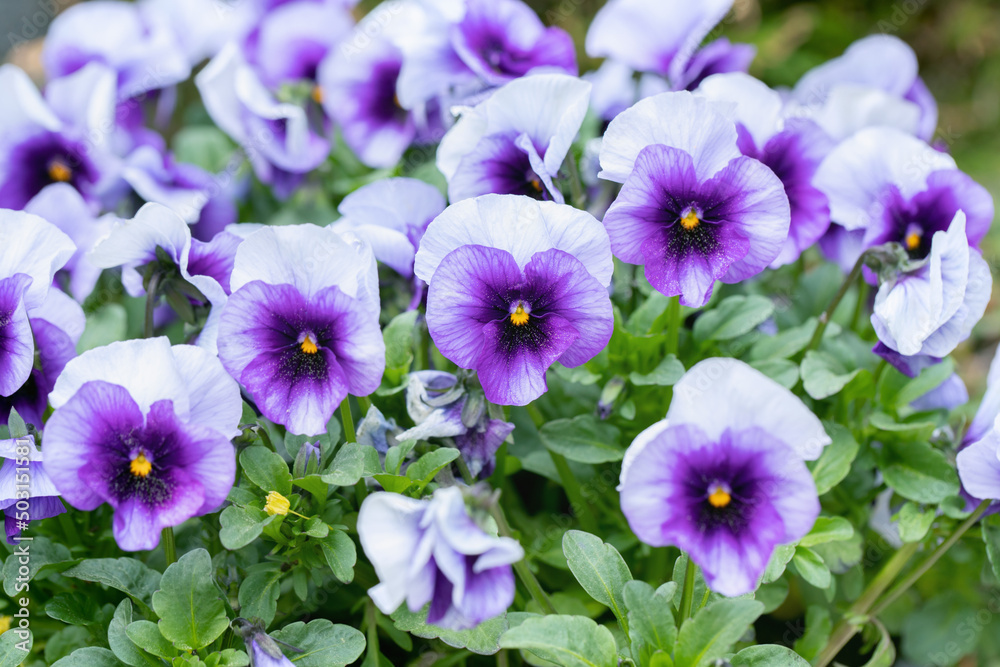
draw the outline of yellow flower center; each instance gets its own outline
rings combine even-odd
[[[721,486],[717,485],[708,497],[708,501],[713,507],[720,508],[726,507],[731,501],[731,495]]]
[[[71,168],[61,160],[55,159],[50,162],[48,169],[49,178],[56,182],[69,182],[73,175]]]
[[[312,88],[311,95],[312,99],[318,104],[322,104],[323,100],[323,93],[322,89],[318,84]]]
[[[918,231],[912,231],[905,236],[905,245],[908,250],[916,250],[920,245],[922,238],[922,234]]]
[[[275,491],[270,491],[267,497],[264,509],[268,515],[280,515],[284,516],[288,514],[290,509],[290,501],[281,494]]]
[[[300,345],[300,349],[307,354],[316,354],[318,351],[318,347],[309,335],[306,336]]]
[[[152,463],[141,453],[131,460],[130,466],[130,470],[132,474],[138,477],[145,477],[152,471]]]
[[[525,310],[523,304],[519,303],[516,309],[510,316],[511,323],[516,326],[523,326],[529,321],[530,315]]]
[[[530,180],[530,184],[534,189],[535,191],[540,193],[543,191],[543,187],[542,183],[538,177],[535,177]]]
[[[694,209],[690,209],[680,220],[680,224],[684,229],[689,230],[696,228],[701,223]]]

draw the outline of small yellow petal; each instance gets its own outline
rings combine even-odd
[[[724,489],[720,486],[717,486],[709,496],[708,499],[709,503],[714,507],[721,508],[728,506],[731,501],[731,495]]]
[[[152,471],[152,463],[141,453],[130,461],[130,470],[132,474],[138,477],[145,477]]]
[[[528,322],[531,316],[525,311],[523,304],[519,304],[514,312],[510,316],[511,323],[516,326],[522,326]]]
[[[290,501],[281,494],[275,491],[270,491],[266,499],[265,510],[269,515],[280,515],[284,516],[288,514],[290,509]]]
[[[691,208],[680,220],[680,224],[684,229],[689,230],[696,228],[701,223],[695,211]]]
[[[311,337],[307,335],[301,343],[300,348],[304,353],[309,354],[314,354],[318,352],[318,347]]]

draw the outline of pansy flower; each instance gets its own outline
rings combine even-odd
[[[1000,417],[1000,356],[995,351],[986,379],[986,389],[979,406],[960,443],[956,463],[962,487],[961,495],[966,501],[966,510],[971,512],[985,499],[1000,500],[1000,433],[997,422]],[[996,502],[991,506],[991,513],[998,510]]]
[[[462,368],[476,369],[488,401],[508,405],[525,405],[546,392],[545,372],[554,361],[575,368],[598,354],[610,339],[614,319],[607,290],[613,267],[607,235],[593,216],[568,206],[514,195],[486,195],[451,205],[427,229],[416,257],[415,274],[428,282],[427,323],[431,337],[442,354]]]
[[[874,350],[905,374],[915,377],[922,368],[951,353],[958,344],[968,338],[974,325],[982,318],[992,293],[992,278],[989,267],[978,251],[968,246],[965,213],[959,210],[946,231],[936,231],[931,239],[929,255],[924,260],[912,262],[897,275],[883,283],[876,294],[871,320],[880,341]]]
[[[675,546],[685,551],[702,569],[709,588],[724,595],[739,596],[755,590],[776,546],[799,540],[810,531],[820,511],[815,484],[804,461],[817,459],[830,441],[820,422],[794,394],[744,363],[734,359],[712,358],[694,365],[674,387],[674,397],[665,419],[639,434],[625,455],[619,487],[622,509],[635,535],[651,546]]]
[[[247,238],[238,248],[231,280],[232,293],[222,313],[218,336],[219,356],[226,369],[239,381],[266,417],[297,434],[313,435],[325,432],[327,421],[349,393],[364,397],[379,387],[385,366],[385,348],[379,325],[380,306],[375,260],[370,247],[352,235],[344,235],[313,225],[264,227]]]
[[[553,183],[586,114],[592,85],[577,78],[559,74],[540,74],[510,82],[474,108],[465,111],[443,139],[437,151],[437,166],[449,182],[449,200],[454,202],[488,193],[525,195],[563,203],[563,196]]]
[[[66,365],[50,398],[55,410],[45,426],[45,469],[66,501],[78,509],[90,512],[106,502],[114,509],[113,532],[119,546],[126,551],[151,550],[159,543],[161,530],[215,510],[223,503],[234,481],[236,463],[231,438],[238,434],[242,407],[239,389],[214,355],[198,347],[183,345],[171,346],[165,337],[119,342],[87,351]]]
[[[412,277],[415,254],[425,230],[432,220],[444,210],[446,205],[444,198],[436,187],[422,181],[410,178],[386,178],[366,185],[346,196],[337,208],[343,217],[330,227],[339,233],[351,231],[370,244],[377,260],[385,264],[404,277]]]
[[[285,656],[278,642],[267,634],[262,622],[251,622],[241,618],[236,618],[231,625],[244,639],[251,667],[294,667],[294,663]],[[293,647],[288,647],[299,654],[303,651]]]
[[[665,93],[643,100],[614,119],[605,134],[600,155],[601,178],[623,184],[622,190],[603,219],[616,257],[628,263],[645,265],[645,276],[653,287],[667,296],[679,295],[682,304],[698,308],[708,302],[716,280],[734,284],[760,273],[778,257],[789,233],[790,207],[782,181],[764,163],[741,154],[736,126],[714,103],[686,92]]]
[[[439,488],[430,499],[418,500],[387,492],[374,493],[364,500],[358,516],[358,532],[362,547],[374,567],[380,583],[369,590],[369,596],[383,613],[391,614],[405,601],[409,611],[418,612],[429,603],[427,623],[451,629],[468,629],[505,612],[513,601],[514,582],[511,564],[523,559],[524,551],[514,539],[487,534],[469,515],[461,489],[454,487]]]
[[[18,438],[0,440],[0,458],[2,462],[0,469],[0,509],[4,514],[6,539],[9,544],[15,544],[18,536],[31,522],[53,517],[66,512],[58,491],[46,472],[43,454],[38,450],[33,434]],[[28,495],[24,497],[25,489]]]
[[[819,165],[835,144],[814,122],[787,117],[781,95],[751,76],[740,73],[716,74],[704,80],[694,93],[714,101],[733,104],[741,153],[759,160],[773,171],[783,183],[791,211],[789,233],[779,255],[770,266],[776,267],[796,261],[803,251],[817,242],[827,230],[830,222],[829,208],[826,196],[811,183]]]

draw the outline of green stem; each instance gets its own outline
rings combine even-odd
[[[860,274],[865,262],[866,257],[866,253],[862,253],[848,275],[842,283],[837,293],[824,312],[820,315],[817,327],[811,340],[803,352],[803,356],[807,352],[818,348],[822,340],[826,328],[843,298]]]
[[[374,665],[378,665],[381,663],[378,637],[377,614],[374,603],[368,599],[366,606],[367,626],[366,630],[368,655],[370,659],[365,662]]]
[[[581,180],[575,158],[571,151],[566,160],[570,177],[570,186],[573,206],[582,209],[585,204],[585,193],[582,187]]]
[[[547,614],[556,614],[557,612],[551,601],[528,566],[526,560],[522,559],[512,564],[517,575],[527,589],[532,598],[542,609]],[[498,530],[500,536],[513,538],[512,532],[501,507],[498,501],[490,505],[490,512],[497,524]]]
[[[476,481],[463,457],[460,455],[454,462],[458,468],[463,480],[468,486],[472,486]]]
[[[679,611],[681,615],[681,624],[685,620],[691,617],[695,584],[697,572],[697,565],[688,557]]]
[[[860,629],[875,602],[889,586],[920,546],[918,542],[905,544],[895,553],[872,580],[835,628],[826,645],[814,661],[814,667],[825,667],[831,663],[843,648]]]
[[[358,403],[362,419],[366,417],[372,405],[371,400],[366,396],[357,396],[356,399]]]
[[[357,442],[355,428],[350,406],[350,396],[348,395],[343,400],[340,406],[340,409],[346,441],[350,443]]]
[[[64,512],[58,515],[60,525],[70,546],[80,545],[82,542],[74,522],[68,512]]]
[[[972,515],[956,528],[954,532],[942,543],[937,548],[934,552],[899,583],[887,592],[872,608],[871,614],[876,615],[882,612],[894,602],[939,560],[961,537],[967,531],[980,519],[990,506],[991,500],[985,500],[977,508]]]
[[[681,309],[679,296],[671,297],[666,310],[667,317],[666,330],[667,340],[667,353],[676,355],[679,348],[679,335],[681,319]]]
[[[153,337],[154,331],[154,314],[156,303],[158,299],[158,290],[160,278],[159,273],[153,273],[148,284],[146,291],[145,316],[144,327],[144,338],[149,338]]]
[[[176,548],[174,533],[172,527],[167,527],[162,530],[161,539],[163,546],[166,563],[168,567],[177,561]]]

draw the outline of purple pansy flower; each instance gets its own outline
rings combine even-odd
[[[56,318],[54,312],[61,311],[66,304],[56,296],[50,297],[56,290],[51,287],[54,275],[74,253],[76,249],[70,238],[53,225],[35,215],[17,211],[0,210],[0,285],[0,397],[10,397],[28,381],[32,374],[36,354],[31,318],[57,319],[56,325],[64,323],[62,315]],[[45,336],[47,353],[53,351],[47,343],[52,342]],[[66,301],[73,302],[68,296],[61,295]]]
[[[343,199],[337,209],[343,217],[330,227],[339,233],[353,232],[370,244],[377,259],[405,277],[412,277],[415,254],[425,230],[432,220],[445,209],[446,203],[439,190],[430,184],[411,178],[389,178],[376,181],[360,188]]]
[[[971,512],[986,498],[995,500],[1000,499],[1000,439],[997,422],[1000,415],[1000,355],[994,354],[986,379],[986,389],[979,406],[960,444],[956,463],[962,487],[961,494],[966,501],[966,510]],[[990,512],[996,512],[997,506],[994,502]]]
[[[974,325],[982,318],[991,295],[992,279],[989,267],[978,251],[969,247],[966,236],[966,216],[959,210],[947,231],[934,232],[926,259],[912,262],[896,276],[881,285],[876,295],[871,320],[880,341],[874,350],[905,374],[915,377],[920,369],[951,353],[958,344],[968,338]]]
[[[140,5],[148,23],[169,26],[179,48],[192,68],[203,61],[216,55],[227,42],[235,39],[249,29],[249,23],[254,19],[253,2],[233,3],[223,0],[141,0]]]
[[[44,99],[25,73],[13,65],[0,65],[0,95],[5,101],[0,114],[0,208],[21,209],[46,186],[55,183],[69,183],[91,202],[96,202],[103,190],[114,160],[107,149],[114,134],[114,73],[95,63],[72,75],[49,84]]]
[[[123,100],[180,83],[190,76],[190,66],[172,31],[165,23],[146,17],[141,4],[108,0],[98,0],[69,7],[53,20],[44,43],[42,58],[47,76],[52,80],[75,73],[89,63],[100,63],[112,69],[117,75],[118,100]]]
[[[397,82],[403,63],[402,52],[387,40],[375,38],[361,50],[337,49],[325,60],[319,70],[318,80],[323,108],[340,128],[346,143],[367,166],[385,168],[394,166],[416,137],[417,129],[413,113],[400,105],[397,93]]]
[[[950,411],[967,404],[969,400],[969,394],[964,382],[957,373],[952,373],[942,383],[911,402],[910,407],[917,411],[943,410]]]
[[[625,184],[604,218],[615,256],[624,261],[645,266],[645,276],[657,291],[669,296],[679,295],[683,305],[700,307],[709,301],[716,280],[734,284],[760,273],[779,256],[789,232],[790,206],[781,180],[763,163],[740,153],[736,125],[722,114],[720,106],[686,92],[665,93],[643,100],[614,119],[605,134],[601,151],[601,178]]]
[[[494,471],[496,451],[516,426],[512,423],[488,417],[482,394],[471,395],[454,375],[441,371],[426,370],[410,373],[406,393],[407,412],[416,425],[412,428],[396,435],[397,440],[423,440],[433,437],[453,437],[456,446],[460,451],[473,477],[488,477]]]
[[[239,634],[243,636],[249,658],[251,667],[294,667],[294,663],[285,656],[277,642],[267,634],[262,622],[252,622],[239,618],[233,621],[233,627]],[[288,647],[295,651],[301,653],[301,650]]]
[[[577,78],[559,74],[541,74],[509,82],[474,108],[464,111],[460,119],[443,138],[437,153],[437,166],[449,182],[449,201],[454,202],[488,193],[524,195],[563,202],[563,196],[553,182],[580,128],[588,107],[592,85]]]
[[[106,502],[114,508],[113,535],[121,548],[129,551],[153,549],[159,542],[161,529],[213,511],[223,503],[235,479],[235,451],[229,439],[237,434],[243,406],[238,388],[214,355],[200,348],[186,345],[171,346],[165,337],[112,343],[86,352],[66,365],[50,398],[55,409],[45,428],[46,470],[63,497],[76,508],[90,512]]]
[[[828,229],[830,222],[829,208],[826,196],[811,183],[817,168],[834,144],[819,127],[810,121],[785,118],[781,95],[753,77],[739,72],[712,76],[704,80],[695,93],[717,102],[732,103],[739,136],[738,145],[744,155],[757,159],[767,166],[781,179],[790,205],[791,215],[789,233],[780,253],[770,266],[776,267],[796,261],[803,251],[815,244]]]
[[[935,232],[947,230],[959,209],[967,216],[966,230],[969,245],[977,246],[989,229],[994,213],[992,197],[985,189],[959,170],[951,157],[934,149],[922,141],[894,128],[881,127],[862,130],[833,149],[818,169],[814,182],[829,197],[832,220],[850,231],[864,230],[861,249],[890,242],[902,243],[913,260],[927,257]]]
[[[178,214],[161,204],[151,203],[143,206],[132,220],[119,221],[89,255],[90,260],[97,266],[104,268],[122,266],[122,283],[131,296],[142,296],[146,294],[140,268],[158,260],[157,249],[162,249],[175,265],[182,279],[194,286],[207,299],[207,303],[196,302],[196,305],[211,305],[211,310],[198,338],[198,345],[215,352],[219,320],[229,292],[228,288],[237,248],[242,240],[239,236],[224,231],[207,243],[192,239],[190,228]]]
[[[819,421],[794,394],[737,359],[712,358],[694,365],[674,387],[675,397],[665,419],[639,434],[625,455],[619,487],[622,509],[636,535],[650,546],[678,546],[702,568],[709,588],[724,595],[737,596],[754,591],[776,546],[797,541],[811,530],[820,510],[815,484],[804,460],[816,459],[830,440]]]
[[[207,110],[217,125],[244,148],[259,180],[271,186],[279,197],[288,197],[305,174],[321,164],[329,152],[329,143],[312,130],[305,110],[302,106],[278,100],[262,83],[254,70],[246,63],[235,44],[230,43],[194,78]]]
[[[489,402],[522,406],[546,392],[545,371],[556,361],[571,368],[583,364],[601,351],[610,339],[614,319],[607,290],[613,266],[607,234],[591,215],[567,206],[514,195],[486,195],[451,205],[427,229],[416,257],[415,274],[428,282],[427,323],[430,334],[441,353],[462,368],[476,369]]]
[[[46,472],[42,453],[37,449],[33,434],[22,437],[0,441],[0,457],[2,461],[0,468],[0,507],[3,511],[6,537],[8,544],[15,544],[26,522],[40,520],[56,516],[66,511],[59,493]],[[28,497],[23,495],[26,490]]]
[[[514,582],[511,564],[523,559],[524,551],[514,539],[489,535],[469,515],[461,490],[457,487],[439,488],[429,500],[416,500],[396,494],[383,492],[370,495],[362,505],[358,517],[358,533],[364,551],[376,570],[380,583],[369,590],[369,595],[383,613],[391,614],[405,601],[410,612],[418,612],[429,602],[428,623],[451,629],[467,629],[505,612],[513,601]]]
[[[310,225],[261,228],[239,246],[231,281],[232,293],[222,314],[219,330],[219,356],[227,370],[244,386],[263,414],[296,434],[312,435],[324,432],[333,412],[349,393],[364,397],[378,389],[385,366],[385,348],[379,325],[379,296],[375,260],[370,247],[349,233],[342,236],[329,229]]]

